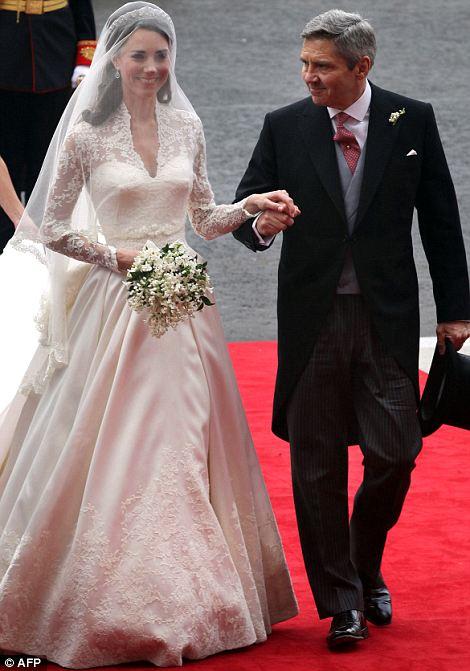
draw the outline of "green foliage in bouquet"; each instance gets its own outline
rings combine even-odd
[[[125,283],[128,291],[128,302],[131,308],[138,312],[145,310],[147,314],[146,320],[154,336],[159,337],[165,333],[169,327],[175,328],[182,321],[190,317],[207,306],[214,305],[207,294],[211,288],[210,280],[207,270],[207,262],[199,262],[196,256],[192,256],[182,241],[176,241],[159,248],[152,243],[147,243],[141,252],[136,256],[133,266],[129,269]]]

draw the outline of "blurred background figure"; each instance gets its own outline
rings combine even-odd
[[[23,206],[17,195],[13,185],[6,165],[2,158],[0,156],[0,207],[16,229],[24,210]]]
[[[86,73],[91,62],[96,44],[95,22],[91,0],[0,0],[0,153],[6,164],[18,197],[23,191],[26,202],[34,186],[50,141],[71,93]],[[2,200],[0,214],[0,255],[15,229]]]

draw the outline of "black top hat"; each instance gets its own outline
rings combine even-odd
[[[470,356],[456,352],[450,340],[446,339],[446,354],[440,355],[436,346],[428,377],[418,409],[418,416],[423,436],[429,435],[435,431],[443,424],[470,430]]]

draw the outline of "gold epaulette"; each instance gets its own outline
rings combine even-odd
[[[68,4],[68,0],[0,0],[0,10],[15,11],[17,14],[17,22],[19,21],[19,17],[22,12],[31,15],[39,15],[48,12],[54,11],[65,8]]]

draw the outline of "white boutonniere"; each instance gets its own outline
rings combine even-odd
[[[400,117],[401,116],[405,114],[405,108],[403,108],[397,111],[393,112],[392,112],[389,118],[389,122],[393,125],[395,125]]]

